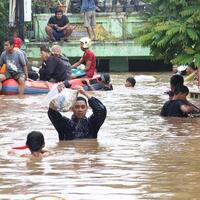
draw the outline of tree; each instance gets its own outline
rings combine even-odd
[[[183,64],[190,63],[194,61],[197,66],[200,66],[200,0],[143,0],[148,5],[146,10],[142,14],[143,23],[138,28],[135,35],[137,40],[141,45],[150,47],[151,53],[155,58],[159,59],[161,58],[168,62],[179,64]]]
[[[1,52],[3,48],[3,44],[6,36],[7,36],[8,32],[8,23],[9,19],[8,21],[9,11],[9,1],[7,0],[1,0],[0,3],[0,39],[1,37],[0,42],[0,50]]]

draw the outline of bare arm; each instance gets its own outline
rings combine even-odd
[[[86,62],[86,66],[85,71],[88,71],[90,67],[92,62],[89,60],[87,61]]]
[[[28,70],[27,65],[24,65],[23,68],[24,68],[25,78],[28,79]]]
[[[74,68],[78,66],[83,63],[83,58],[81,57],[79,61],[73,64],[72,67]]]
[[[59,27],[58,26],[59,30],[64,30],[71,25],[69,23],[67,24],[66,25],[62,27]]]
[[[84,90],[82,86],[77,86],[73,89],[77,89],[79,93],[83,95],[88,99],[89,99],[93,96],[88,93],[88,92]]]
[[[57,26],[56,24],[52,24],[48,23],[47,26],[50,26],[52,28],[56,27],[57,29],[56,25]]]
[[[195,111],[199,111],[197,109],[192,106],[188,105],[181,105],[180,109],[181,109],[182,112],[187,113],[194,112]]]

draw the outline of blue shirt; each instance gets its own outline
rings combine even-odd
[[[97,10],[96,9],[95,1],[93,0],[82,0],[82,4],[81,9],[82,12],[93,11]]]

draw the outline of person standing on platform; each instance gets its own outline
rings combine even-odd
[[[95,33],[96,21],[96,8],[95,1],[93,0],[82,0],[81,11],[83,14],[84,12],[84,25],[86,28],[89,38],[94,41],[97,41],[96,32]]]

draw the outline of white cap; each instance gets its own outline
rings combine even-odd
[[[176,69],[181,72],[181,71],[185,71],[187,69],[187,65],[181,65]]]
[[[83,43],[83,48],[89,48],[91,44],[91,39],[87,37],[82,37],[80,40],[81,43]]]

